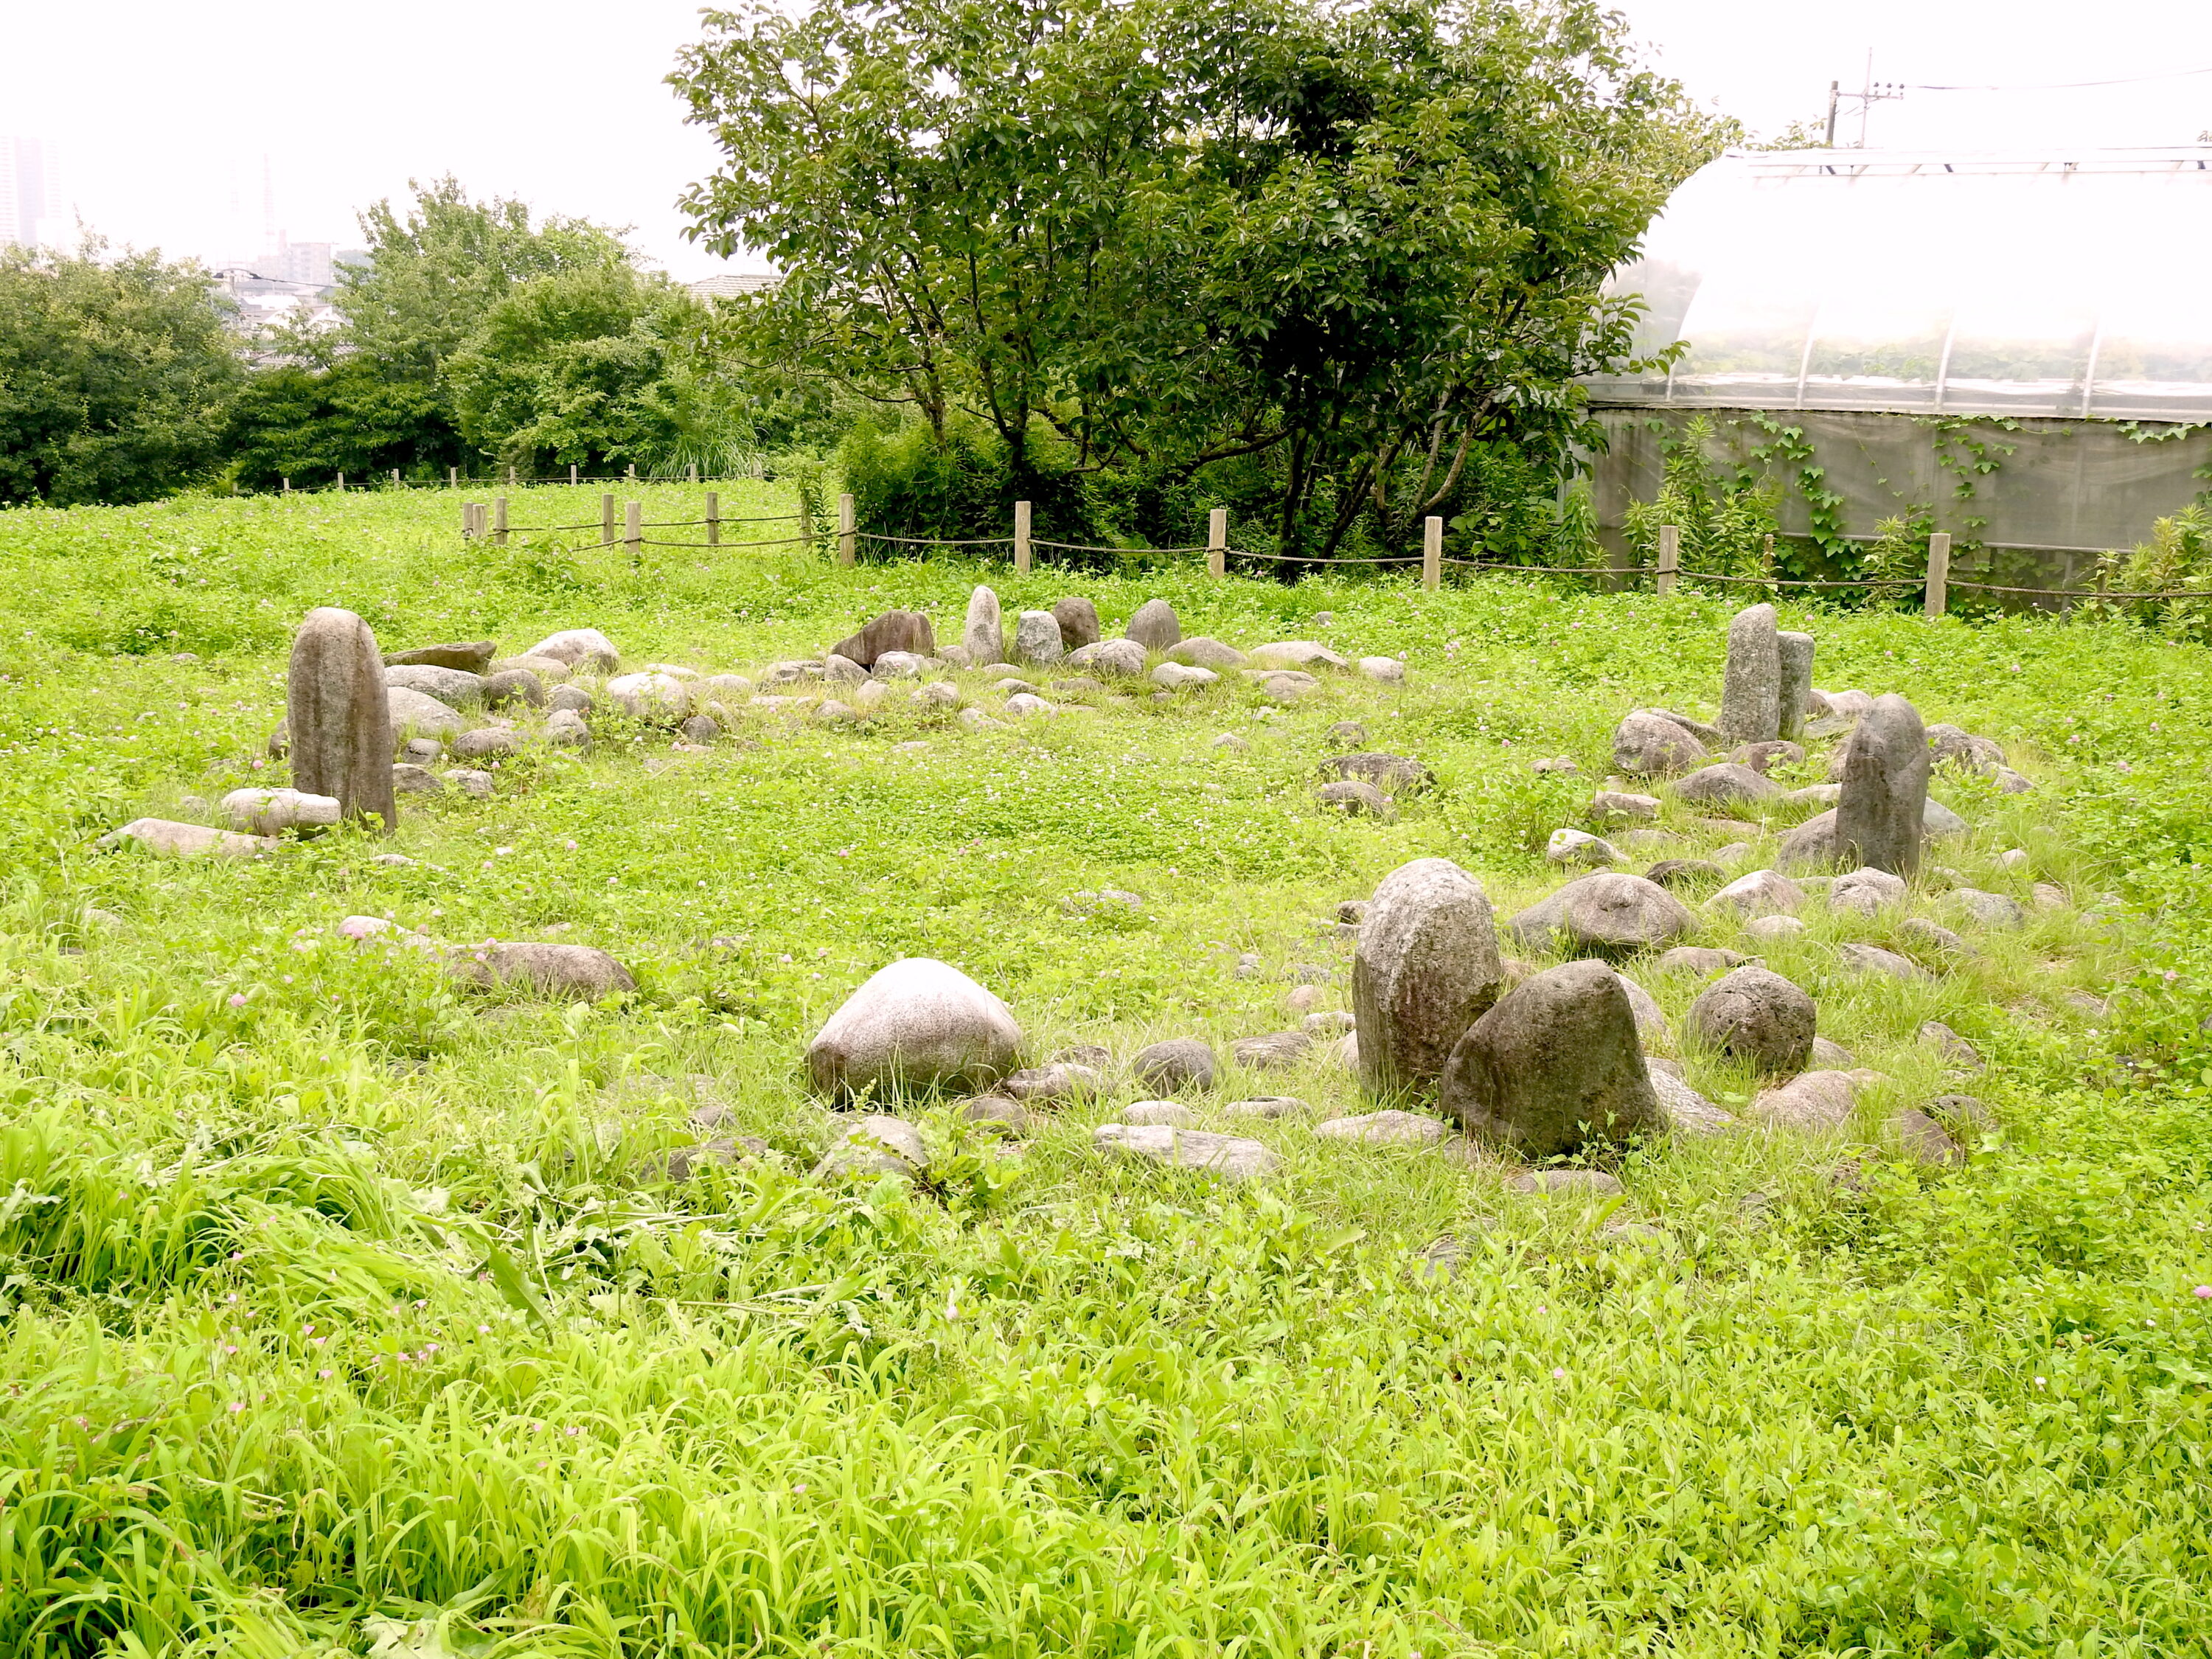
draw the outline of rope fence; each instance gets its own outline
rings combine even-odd
[[[1031,502],[1016,501],[1012,536],[957,538],[900,536],[858,529],[854,496],[840,496],[835,541],[836,562],[854,566],[861,542],[884,547],[958,550],[1010,547],[1016,572],[1028,574],[1036,553],[1206,555],[1211,576],[1224,577],[1230,559],[1325,568],[1422,567],[1422,587],[1437,589],[1444,567],[1546,577],[1603,578],[1625,586],[1650,577],[1653,591],[1662,597],[1680,580],[1778,590],[1887,592],[1919,586],[1927,617],[1944,615],[1952,589],[2060,601],[2159,603],[2212,599],[2212,587],[2164,592],[2113,592],[2100,589],[2029,587],[1952,580],[1949,572],[1951,536],[1941,532],[1929,535],[1923,574],[1820,580],[1694,570],[1680,565],[1680,526],[1661,525],[1654,566],[1545,566],[1443,556],[1443,519],[1425,518],[1421,555],[1342,557],[1268,552],[1229,546],[1225,508],[1210,512],[1207,543],[1156,549],[1060,542],[1031,536]],[[462,503],[463,537],[504,545],[511,535],[599,531],[598,549],[769,550],[817,544],[816,525],[804,501],[798,513],[722,518],[717,493],[708,492],[703,518],[645,522],[638,501],[625,503],[620,534],[617,532],[615,495],[604,494],[599,522],[541,526],[514,526],[507,520],[508,498]],[[724,543],[724,526],[795,523],[798,534],[771,539]],[[702,527],[708,532],[704,542],[647,537],[647,530]],[[1775,538],[1765,538],[1765,556],[1771,564]]]

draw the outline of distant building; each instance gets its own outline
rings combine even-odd
[[[687,286],[690,292],[698,298],[709,302],[743,296],[772,289],[781,283],[781,275],[773,273],[744,273],[720,275],[690,283]]]
[[[56,157],[50,145],[35,137],[0,137],[0,246],[66,246],[71,227],[64,222]]]

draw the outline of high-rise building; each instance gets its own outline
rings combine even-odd
[[[35,137],[0,137],[0,245],[40,246],[65,242],[69,227],[64,222],[54,155],[47,144]]]

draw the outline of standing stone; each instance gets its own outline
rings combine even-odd
[[[903,652],[927,657],[935,654],[936,644],[932,626],[927,616],[915,611],[894,610],[878,615],[854,635],[831,647],[829,653],[843,658],[867,669],[872,668],[878,658],[887,653]]]
[[[974,980],[939,960],[915,957],[896,961],[868,979],[827,1020],[807,1048],[806,1066],[817,1088],[832,1095],[889,1094],[916,1087],[989,1085],[1016,1068],[1023,1032],[1006,1005]]]
[[[1455,1045],[1473,1023],[1495,1003],[1505,986],[1491,906],[1480,884],[1455,862],[1428,857],[1403,865],[1383,878],[1364,913],[1352,966],[1352,996],[1356,1029],[1364,1036],[1358,1053],[1362,1086],[1376,1097],[1434,1087]]]
[[[1780,735],[1781,668],[1776,611],[1771,604],[1759,604],[1740,611],[1730,622],[1723,700],[1717,726],[1725,741],[1753,744],[1775,739]]]
[[[973,665],[979,666],[1003,660],[1005,653],[1001,607],[994,589],[981,585],[973,591],[966,611],[962,642]]]
[[[1065,645],[1057,619],[1052,612],[1044,611],[1024,611],[1018,615],[1014,646],[1015,660],[1024,663],[1047,664],[1057,661],[1065,654]]]
[[[1441,1081],[1440,1104],[1473,1133],[1530,1159],[1571,1154],[1592,1143],[1619,1142],[1638,1133],[1663,1132],[1668,1123],[1650,1080],[1630,998],[1620,976],[1600,963],[1580,960],[1532,975],[1478,1019],[1453,1048]]]
[[[1813,635],[1783,630],[1777,635],[1780,673],[1780,689],[1778,738],[1793,741],[1801,738],[1813,695],[1812,680],[1815,645]]]
[[[1126,637],[1137,642],[1149,651],[1164,651],[1179,642],[1182,637],[1178,618],[1171,605],[1164,599],[1155,599],[1147,601],[1133,615],[1125,631]]]
[[[1922,720],[1914,707],[1902,697],[1891,693],[1877,698],[1856,726],[1844,746],[1842,787],[1836,810],[1834,843],[1837,856],[1855,864],[1910,878],[1919,865],[1926,812],[1929,760]]]
[[[324,606],[310,612],[295,637],[288,672],[287,724],[295,787],[303,793],[334,797],[348,818],[378,818],[386,834],[396,828],[397,812],[392,775],[392,733],[384,666],[373,632],[364,620],[348,610]]]
[[[1066,597],[1057,600],[1051,608],[1051,613],[1059,625],[1063,642],[1067,649],[1073,650],[1097,642],[1101,636],[1100,622],[1095,607],[1091,600],[1079,597]]]

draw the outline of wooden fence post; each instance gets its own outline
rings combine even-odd
[[[463,501],[461,507],[461,534],[464,540],[473,539],[475,528],[475,514],[473,502]]]
[[[292,492],[289,475],[282,477],[282,493],[287,495]]]
[[[1444,521],[1442,517],[1431,515],[1425,520],[1423,564],[1423,588],[1433,592],[1440,587]]]
[[[340,494],[346,489],[345,475],[342,471],[337,473],[336,489]]]
[[[856,563],[856,523],[854,498],[849,492],[839,497],[839,522],[837,543],[837,562],[842,566],[851,567]]]
[[[615,496],[610,493],[602,495],[601,504],[602,546],[611,545],[615,541]]]
[[[689,463],[687,466],[687,483],[695,486],[698,483],[698,470],[696,463]]]
[[[572,488],[576,486],[580,482],[578,464],[571,463],[568,467],[568,483]]]
[[[626,467],[625,476],[627,480],[634,483],[636,476],[635,464],[629,464]]]
[[[641,502],[633,500],[625,503],[624,540],[633,562],[641,559],[642,536],[641,532]]]
[[[719,510],[719,492],[709,491],[706,493],[704,516],[708,545],[719,547],[720,522]]]
[[[814,527],[810,491],[803,484],[798,492],[798,509],[799,537],[801,544],[810,555],[814,550]]]
[[[1018,574],[1027,574],[1031,567],[1031,539],[1032,503],[1024,499],[1014,503],[1013,552],[1015,569]]]
[[[1674,585],[1680,565],[1680,526],[1668,524],[1660,526],[1657,559],[1655,577],[1655,591],[1662,597],[1669,593]]]
[[[1949,533],[1938,532],[1930,535],[1929,545],[1923,610],[1926,617],[1939,617],[1946,612],[1948,575],[1952,538]]]
[[[507,544],[508,534],[508,497],[502,495],[496,498],[494,508],[493,540],[495,544],[504,546]]]
[[[1207,539],[1207,560],[1209,574],[1216,579],[1225,576],[1226,534],[1228,514],[1226,507],[1214,507],[1209,513]]]
[[[392,468],[391,473],[392,482],[396,488],[401,483],[400,470],[397,468]]]
[[[510,490],[516,487],[517,480],[517,471],[515,467],[510,464],[507,469],[507,483]]]
[[[458,489],[458,468],[454,466],[448,466],[448,489]]]

